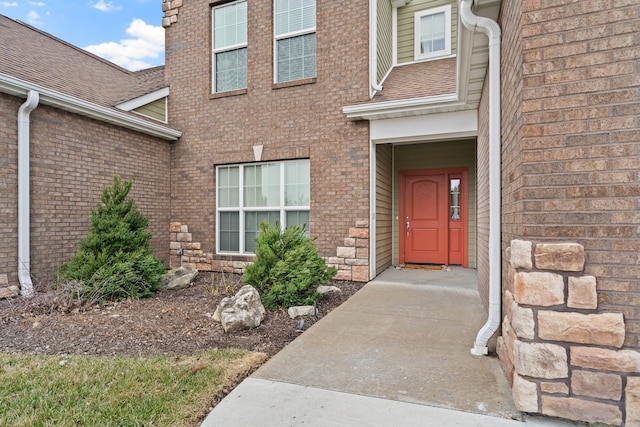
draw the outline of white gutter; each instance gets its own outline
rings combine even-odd
[[[171,141],[177,140],[182,134],[181,132],[158,123],[151,122],[134,115],[87,101],[7,75],[0,72],[0,92],[15,96],[26,97],[29,91],[39,92],[40,98],[40,104],[55,107],[70,112],[132,130]]]
[[[501,33],[499,25],[491,19],[474,15],[471,10],[472,0],[460,0],[459,12],[463,25],[471,31],[479,30],[489,37],[489,210],[489,312],[487,321],[477,334],[471,353],[475,355],[488,355],[487,343],[499,327],[501,314],[501,246],[500,227],[501,205],[501,129],[500,116],[501,112],[500,99],[500,61]]]
[[[21,105],[18,111],[18,276],[21,289],[21,294],[26,297],[30,297],[34,294],[33,285],[30,275],[30,155],[30,122],[29,117],[31,112],[38,106],[39,100],[39,93],[31,90],[28,93],[26,102]]]

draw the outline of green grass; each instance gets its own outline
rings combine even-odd
[[[0,353],[0,426],[194,426],[204,416],[214,397],[224,389],[231,388],[239,378],[247,374],[264,361],[266,355],[239,350],[220,350],[194,356],[138,358],[128,357],[36,356]]]

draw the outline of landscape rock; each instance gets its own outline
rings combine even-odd
[[[266,311],[261,301],[258,291],[250,285],[245,285],[237,292],[235,296],[222,299],[213,316],[213,320],[220,321],[225,332],[235,332],[243,330],[252,329],[260,325],[266,314]]]
[[[178,268],[171,270],[165,274],[161,280],[161,288],[166,289],[176,290],[185,288],[190,286],[190,285],[195,279],[199,271],[195,268],[182,266]]]
[[[325,294],[337,292],[341,292],[341,289],[336,286],[329,286],[322,285],[318,286],[317,291],[320,294]]]
[[[15,286],[8,286],[10,287],[6,287],[0,288],[0,299],[6,298],[10,298],[18,296],[20,294],[20,290],[19,287]]]
[[[296,306],[288,308],[288,312],[289,316],[293,319],[295,319],[300,317],[313,316],[314,314],[314,307],[312,306]]]

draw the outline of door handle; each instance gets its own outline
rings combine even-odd
[[[410,222],[408,221],[406,221],[405,225],[406,235],[409,235]]]

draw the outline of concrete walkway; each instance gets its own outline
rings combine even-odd
[[[243,382],[212,411],[201,426],[205,427],[235,425],[248,426],[390,426],[523,426],[523,416],[515,409],[509,386],[496,357],[473,357],[470,352],[476,334],[487,318],[476,289],[475,270],[454,269],[450,271],[388,270],[366,285],[346,302],[302,334]],[[528,425],[572,425],[551,420],[535,418],[525,420]]]

